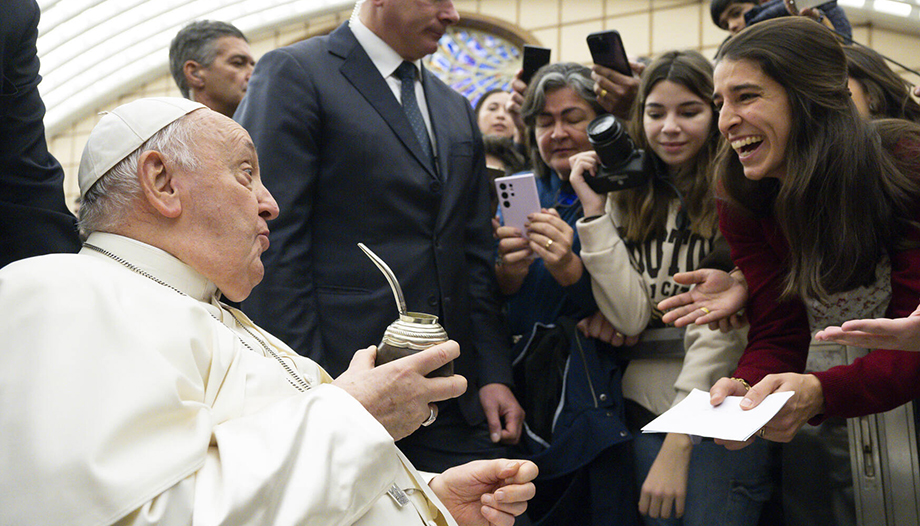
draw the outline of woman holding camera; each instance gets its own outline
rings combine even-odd
[[[515,336],[515,392],[527,412],[525,431],[518,449],[521,455],[533,460],[540,469],[536,497],[530,501],[527,514],[536,524],[635,525],[638,520],[634,505],[628,430],[623,422],[619,362],[612,348],[596,340],[583,337],[574,328],[576,322],[597,312],[589,276],[579,256],[580,247],[574,224],[582,215],[582,206],[568,181],[571,171],[570,156],[592,149],[586,133],[587,126],[602,110],[596,100],[589,68],[573,63],[558,63],[541,67],[525,90],[521,109],[542,209],[530,216],[526,233],[495,223],[498,242],[497,278],[506,301],[507,320],[511,334]]]
[[[600,309],[617,331],[630,336],[642,335],[642,341],[626,351],[631,360],[623,376],[623,393],[627,400],[628,423],[634,432],[685,397],[693,388],[705,390],[734,368],[743,348],[743,335],[734,330],[723,333],[704,326],[690,326],[684,334],[672,335],[660,320],[662,313],[652,307],[660,300],[688,290],[673,280],[674,274],[712,264],[705,260],[718,252],[718,221],[711,189],[713,161],[718,142],[715,111],[712,101],[712,67],[700,53],[674,51],[662,55],[643,71],[631,126],[633,139],[650,157],[652,168],[639,186],[606,194],[593,192],[584,179],[616,175],[618,169],[600,145],[595,146],[608,162],[601,166],[597,152],[589,151],[573,156],[570,180],[583,205],[585,217],[576,224],[582,243],[581,258],[591,275],[594,293]],[[769,448],[763,444],[740,455],[727,451],[708,440],[694,446],[687,435],[636,434],[635,443],[636,472],[641,485],[639,507],[648,524],[756,525],[764,502],[773,490],[768,468]]]

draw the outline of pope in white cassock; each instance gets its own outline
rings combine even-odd
[[[269,246],[267,222],[278,214],[277,204],[260,180],[256,152],[245,130],[228,118],[190,101],[164,98],[131,102],[102,117],[90,136],[80,165],[81,227],[89,236],[80,254],[40,256],[13,263],[0,270],[0,521],[3,525],[69,525],[148,524],[317,525],[512,524],[533,495],[536,466],[523,460],[476,461],[432,477],[418,473],[393,444],[436,416],[435,402],[460,395],[467,386],[462,376],[426,379],[424,375],[458,356],[459,348],[453,341],[374,369],[374,347],[357,351],[349,369],[334,381],[319,366],[252,324],[244,314],[221,303],[221,297],[241,301],[262,278],[261,253]]]

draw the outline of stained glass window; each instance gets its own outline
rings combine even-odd
[[[503,38],[480,30],[463,27],[453,27],[441,38],[438,51],[426,59],[426,67],[451,87],[468,98],[474,105],[484,93],[494,88],[500,88],[510,92],[510,84],[521,65],[521,47]]]

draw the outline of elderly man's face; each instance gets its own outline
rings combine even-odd
[[[185,223],[191,245],[183,260],[215,283],[227,298],[234,301],[244,300],[265,275],[260,255],[269,247],[269,230],[266,222],[278,216],[278,205],[261,182],[256,151],[248,133],[231,119],[210,110],[197,110],[188,117],[198,120],[194,125],[200,131],[194,147],[200,165],[198,170],[184,173],[180,185],[182,204],[182,219]]]

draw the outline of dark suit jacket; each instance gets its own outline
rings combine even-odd
[[[380,342],[385,328],[398,317],[395,300],[382,274],[355,245],[362,241],[389,264],[402,286],[409,310],[437,314],[450,337],[462,347],[455,369],[469,379],[469,388],[461,405],[470,424],[482,419],[477,387],[491,382],[511,383],[510,360],[495,291],[488,188],[481,137],[468,101],[424,70],[423,84],[436,139],[440,178],[424,155],[399,102],[345,23],[332,33],[269,52],[259,61],[235,118],[248,130],[257,146],[262,178],[281,206],[280,218],[272,222],[271,247],[263,256],[266,277],[242,306],[252,318],[303,354],[312,357],[336,376],[345,370],[355,350]]]
[[[45,108],[38,92],[39,76],[39,62],[36,49],[39,8],[35,0],[5,2],[0,12],[0,117],[0,267],[18,259],[51,252],[77,252],[80,246],[73,217],[64,205],[63,188],[63,171],[60,165],[47,151],[43,122]]]

